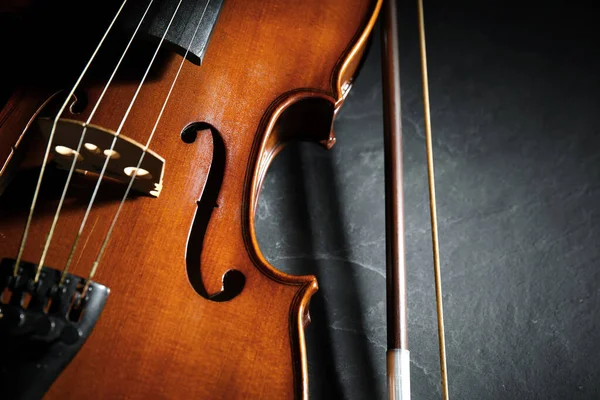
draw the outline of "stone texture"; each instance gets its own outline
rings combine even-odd
[[[455,6],[451,9],[427,8],[428,44],[447,344],[451,398],[461,399],[596,399],[600,396],[599,362],[600,272],[600,133],[597,125],[600,85],[598,48],[592,37],[592,11],[548,5],[542,10],[483,2],[478,8]],[[335,125],[338,142],[330,152],[308,143],[288,147],[275,161],[267,176],[258,211],[257,232],[264,254],[278,269],[295,274],[316,274],[320,287],[311,304],[312,324],[306,329],[312,399],[380,399],[385,397],[385,233],[379,31],[367,60]],[[413,399],[440,399],[439,369],[422,110],[415,9],[403,5],[401,21],[406,227],[412,390]]]

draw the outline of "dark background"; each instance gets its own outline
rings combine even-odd
[[[482,1],[477,4],[457,3],[444,7],[425,1],[446,328],[450,395],[455,399],[597,399],[600,393],[599,312],[600,167],[598,105],[600,61],[595,33],[598,11],[570,3],[519,3]],[[311,399],[380,399],[385,397],[385,270],[383,153],[379,30],[364,66],[335,124],[338,142],[330,152],[309,143],[288,147],[275,161],[267,177],[258,212],[257,229],[262,250],[275,267],[296,274],[315,273],[321,286],[311,303],[312,324],[307,328]],[[412,390],[414,399],[440,399],[440,381],[430,234],[416,8],[416,3],[400,2],[407,261]]]

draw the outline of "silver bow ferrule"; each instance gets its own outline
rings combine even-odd
[[[403,349],[391,349],[387,351],[387,378],[388,400],[410,400],[410,354],[409,350]]]

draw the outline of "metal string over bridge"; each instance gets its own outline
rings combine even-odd
[[[105,40],[123,9],[128,0],[124,0],[101,39],[77,80],[70,91],[54,119],[44,156],[29,212],[27,220],[21,240],[19,249],[15,263],[13,272],[14,276],[18,275],[20,263],[22,258],[33,217],[34,212],[48,160],[51,147],[58,122],[62,114],[66,108],[82,80],[103,44]],[[37,283],[41,269],[41,265],[36,272],[35,281]]]
[[[147,14],[154,0],[150,0],[148,5],[129,41],[125,49],[115,67],[91,113],[82,132],[82,135],[78,144],[75,154],[60,201],[59,206],[56,212],[54,221],[46,243],[45,250],[49,247],[55,225],[58,220],[62,204],[67,192],[71,177],[74,171],[77,158],[77,154],[79,154],[87,130],[87,126],[91,121],[105,94],[120,66]],[[71,252],[61,276],[60,284],[63,283],[67,275],[72,257],[75,252]],[[43,257],[38,266],[38,270],[42,264],[43,266]]]
[[[116,212],[99,251],[96,259],[93,264],[92,269],[84,287],[81,293],[85,293],[94,276],[104,252],[107,246],[123,206],[135,180],[138,172],[146,154],[166,107],[192,45],[210,2],[209,0],[205,6],[193,35],[180,64],[166,97],[146,144],[130,180],[127,188]]]
[[[102,169],[99,175],[87,208],[67,260],[64,271],[68,270],[90,213],[92,208],[101,183],[105,173],[116,143],[118,138],[125,123],[142,88],[152,66],[154,62],[177,13],[183,0],[179,0],[176,8],[153,55],[135,92],[121,121],[119,126],[115,132],[114,138],[109,149],[105,151],[106,157]]]
[[[44,264],[47,253],[49,249],[60,214],[75,168],[86,134],[88,124],[90,124],[118,70],[121,64],[140,28],[154,0],[150,0],[148,5],[144,13],[116,65],[111,75],[107,81],[89,116],[86,121],[79,141],[76,149],[73,155],[73,159],[67,177],[52,224],[50,228],[36,272],[36,281],[39,277],[39,274]],[[64,270],[61,277],[60,284],[63,283],[68,271],[68,264]]]
[[[421,61],[425,131],[428,175],[428,184],[430,200],[430,210],[433,260],[434,270],[436,301],[438,330],[442,399],[449,400],[447,369],[444,325],[440,262],[438,232],[436,201],[434,165],[432,143],[431,123],[426,48],[424,21],[423,0],[418,0],[419,37]]]

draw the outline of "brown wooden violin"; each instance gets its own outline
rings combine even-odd
[[[0,113],[0,370],[2,398],[35,399],[108,398],[282,399],[307,397],[307,367],[303,328],[309,322],[308,303],[318,286],[314,276],[292,276],[279,271],[264,259],[256,240],[253,220],[262,181],[272,159],[285,144],[302,139],[333,146],[332,122],[349,89],[381,6],[381,0],[255,1],[223,0],[121,0],[90,4],[79,2],[25,2],[4,15],[5,28],[20,40],[5,52],[8,72],[2,79],[4,105]]]

